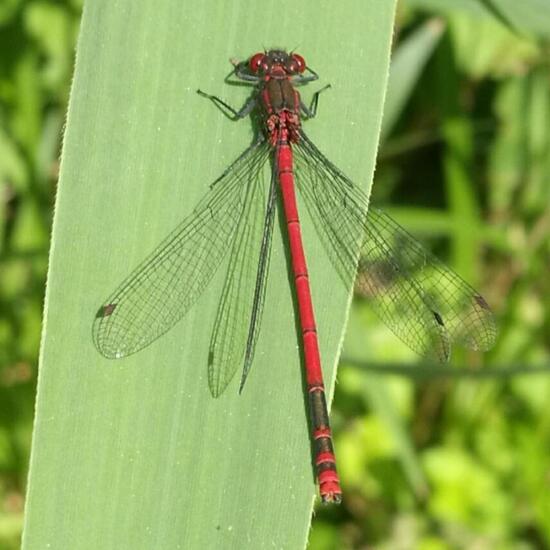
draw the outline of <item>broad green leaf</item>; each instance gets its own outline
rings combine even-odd
[[[318,119],[307,123],[306,131],[331,160],[368,189],[373,171],[387,77],[394,8],[393,2],[379,2],[367,7],[358,0],[310,5],[284,0],[274,3],[163,0],[159,3],[125,0],[114,3],[103,0],[85,5],[65,136],[50,259],[35,424],[23,543],[25,550],[48,548],[108,549],[193,548],[300,548],[306,544],[315,490],[294,308],[281,226],[276,227],[263,326],[252,370],[241,396],[236,378],[220,398],[212,399],[207,384],[208,347],[223,278],[223,268],[189,315],[169,333],[141,353],[120,361],[103,360],[92,344],[91,325],[99,304],[181,219],[190,213],[209,185],[250,142],[254,131],[248,121],[233,124],[195,91],[199,87],[239,106],[249,95],[251,89],[224,84],[232,56],[242,60],[266,46],[297,48],[323,80],[300,90],[306,101],[317,88],[330,81],[332,89],[322,95]],[[342,287],[304,210],[303,226],[327,383],[331,392],[350,290]]]

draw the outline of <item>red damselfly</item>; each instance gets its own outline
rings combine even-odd
[[[94,341],[99,351],[108,358],[121,358],[142,350],[175,325],[189,310],[208,285],[227,252],[231,250],[228,269],[212,333],[208,363],[209,388],[214,397],[221,395],[241,365],[241,391],[248,375],[259,334],[267,281],[275,214],[278,200],[282,201],[300,324],[312,433],[312,442],[321,499],[326,502],[340,502],[342,493],[337,472],[326,403],[317,332],[294,187],[299,190],[326,251],[344,284],[350,287],[355,279],[357,288],[370,298],[383,321],[411,348],[421,354],[447,362],[453,341],[483,351],[492,345],[497,331],[486,300],[449,268],[435,258],[389,216],[369,206],[366,194],[340,171],[317,148],[302,130],[301,119],[315,117],[320,93],[329,86],[314,93],[309,107],[302,101],[296,87],[319,79],[299,54],[275,49],[254,55],[244,63],[234,63],[233,74],[257,90],[239,111],[219,98],[200,91],[234,121],[255,112],[261,117],[262,129],[252,144],[222,173],[190,216],[182,222],[107,300],[97,313],[93,328]],[[271,159],[270,186],[264,185],[263,170],[267,161]]]

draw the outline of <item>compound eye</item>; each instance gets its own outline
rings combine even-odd
[[[256,73],[259,71],[263,61],[264,61],[265,55],[264,53],[257,53],[251,57],[249,63],[249,67],[252,73]]]
[[[292,54],[291,59],[289,66],[289,69],[293,72],[299,73],[303,73],[305,71],[306,67],[306,63],[303,57],[297,54]]]

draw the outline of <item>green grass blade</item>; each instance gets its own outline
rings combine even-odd
[[[529,34],[542,38],[550,37],[550,13],[547,0],[523,0],[519,2],[515,0],[455,0],[451,2],[444,0],[405,0],[406,5],[436,12],[451,14],[461,11],[474,15],[493,18],[514,33]]]
[[[395,457],[399,463],[404,475],[417,498],[422,499],[426,498],[429,493],[428,483],[424,473],[419,455],[415,447],[409,423],[400,411],[390,384],[390,379],[383,373],[378,373],[365,368],[363,373],[342,361],[347,367],[342,378],[346,384],[355,386],[366,399],[372,408],[374,415],[384,426],[394,449]],[[402,379],[396,382],[403,383]]]
[[[373,341],[372,332],[374,313],[363,304],[355,303],[350,315],[350,322],[346,337],[343,356],[341,361],[343,369],[339,378],[341,386],[362,395],[372,409],[372,414],[384,427],[384,431],[392,448],[391,452],[399,463],[404,476],[418,498],[427,497],[429,490],[419,456],[416,450],[411,431],[395,393],[389,378],[384,378],[384,369],[378,370],[367,367],[372,363]],[[360,451],[372,459],[381,443],[369,439]],[[402,380],[395,379],[401,390],[407,391]],[[387,345],[385,351],[391,355],[394,350]],[[396,341],[395,345],[399,349],[400,343]],[[407,348],[403,344],[403,348],[408,352]]]
[[[514,24],[507,16],[499,3],[492,0],[479,0],[486,9],[501,23],[511,31],[515,33],[519,33],[518,29]]]
[[[321,84],[302,89],[304,98],[329,81],[333,90],[322,95],[319,119],[306,124],[306,131],[325,153],[352,178],[368,186],[372,176],[387,76],[394,10],[393,2],[381,2],[366,8],[360,0],[314,5],[285,0],[275,3],[165,0],[159,3],[124,0],[117,3],[102,1],[85,4],[63,151],[51,251],[36,414],[23,543],[24,548],[130,549],[303,547],[306,542],[315,490],[293,305],[280,226],[276,227],[263,326],[253,367],[243,394],[238,396],[236,379],[219,399],[212,399],[207,384],[208,347],[224,270],[184,321],[145,351],[122,361],[106,361],[94,349],[90,335],[93,316],[105,297],[195,205],[208,186],[252,139],[250,123],[232,124],[195,92],[198,87],[221,96],[234,106],[243,103],[250,90],[223,84],[231,56],[243,58],[267,46],[297,48],[323,77]],[[350,293],[341,286],[304,211],[304,234],[328,384],[331,388]]]
[[[388,86],[388,91],[385,104],[382,125],[381,140],[385,139],[390,133],[406,105],[408,100],[416,86],[426,63],[437,45],[444,29],[444,23],[436,18],[428,21],[401,43],[392,56]]]
[[[500,21],[511,29],[516,30],[521,33],[528,33],[542,38],[546,38],[550,37],[550,12],[547,0],[526,0],[519,2],[512,0],[480,0],[491,13]]]

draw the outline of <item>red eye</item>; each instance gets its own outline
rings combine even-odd
[[[306,63],[303,57],[297,54],[292,54],[291,60],[291,70],[296,72],[301,73],[306,69]]]
[[[250,58],[249,65],[251,72],[256,73],[258,72],[261,66],[264,59],[265,55],[264,53],[257,53]]]

